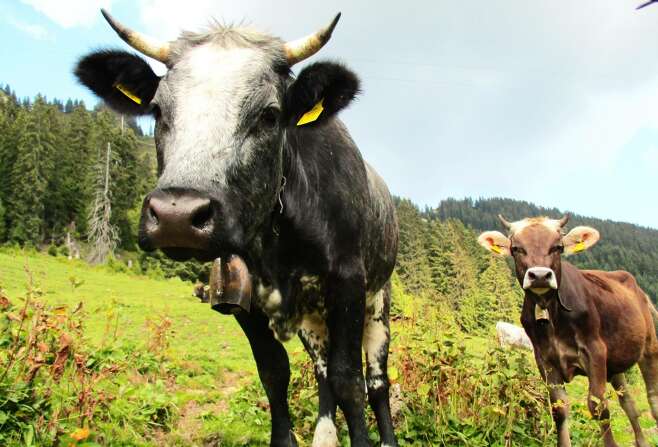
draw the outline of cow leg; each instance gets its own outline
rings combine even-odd
[[[319,413],[313,439],[312,447],[338,447],[338,439],[335,425],[336,405],[327,376],[327,359],[329,343],[328,331],[326,323],[322,317],[316,314],[304,317],[299,333],[300,338],[306,350],[313,360],[315,377],[318,385],[319,403]]]
[[[365,275],[362,262],[354,260],[347,260],[337,264],[338,270],[329,274],[327,280],[327,302],[329,309],[328,327],[330,340],[328,364],[328,376],[330,385],[337,403],[343,412],[348,425],[352,447],[370,446],[365,420],[365,386],[362,368],[362,343],[365,314]]]
[[[557,435],[557,443],[558,447],[571,447],[571,443],[568,424],[568,417],[569,409],[568,396],[565,389],[563,378],[551,365],[545,369],[540,366],[540,370],[547,381],[551,406],[552,417],[556,425]]]
[[[296,447],[297,443],[292,428],[287,399],[287,393],[290,376],[290,368],[287,354],[281,343],[277,341],[268,326],[268,318],[254,309],[250,314],[239,314],[235,317],[248,338],[257,367],[260,380],[266,393],[270,407],[272,425],[270,447]]]
[[[652,415],[655,421],[658,422],[658,353],[656,348],[652,346],[653,347],[648,347],[642,359],[638,363],[646,386],[647,396],[650,406]]]
[[[614,440],[610,426],[610,415],[605,394],[607,382],[606,347],[602,341],[593,341],[586,347],[588,358],[588,377],[589,381],[588,400],[588,407],[593,418],[599,421],[599,423],[605,447],[617,447],[617,443]]]
[[[389,381],[387,373],[387,366],[390,337],[389,320],[390,298],[390,282],[384,288],[367,300],[366,313],[363,341],[363,345],[366,356],[366,362],[367,368],[366,379],[368,398],[369,403],[376,417],[382,446],[392,447],[397,446],[390,409],[389,396]]]
[[[621,373],[615,375],[611,378],[611,382],[618,396],[620,403],[630,422],[635,435],[636,443],[636,447],[649,447],[649,445],[644,437],[642,430],[639,423],[639,414],[637,410],[626,381],[625,374]]]

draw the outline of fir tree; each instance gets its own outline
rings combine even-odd
[[[35,113],[30,113],[29,109],[24,108],[19,111],[16,123],[18,137],[15,160],[10,172],[10,190],[7,216],[9,232],[8,236],[9,240],[23,244],[29,244],[36,245],[41,242],[43,236],[44,198],[47,183],[40,166],[43,155],[47,151],[41,134],[40,117]]]

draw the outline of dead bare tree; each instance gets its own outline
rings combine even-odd
[[[109,255],[113,253],[118,241],[118,233],[115,227],[110,223],[111,215],[111,203],[109,191],[110,181],[110,175],[111,145],[108,141],[107,147],[105,163],[99,162],[96,192],[94,201],[88,217],[88,241],[90,245],[90,252],[88,257],[88,261],[93,264],[105,263]]]

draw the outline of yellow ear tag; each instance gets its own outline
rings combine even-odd
[[[140,105],[141,105],[142,101],[141,99],[134,94],[128,89],[123,85],[119,83],[118,82],[115,86],[119,91],[134,102]]]
[[[503,253],[502,252],[501,248],[497,245],[496,244],[492,244],[491,246],[491,250],[496,253],[499,254]]]
[[[585,244],[583,241],[579,241],[574,247],[572,251],[574,252],[572,253],[578,253],[585,250],[586,249]]]
[[[296,125],[299,126],[307,124],[316,121],[324,109],[323,106],[324,97],[309,111],[304,114],[299,120]]]

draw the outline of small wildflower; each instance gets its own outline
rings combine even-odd
[[[70,434],[71,438],[78,442],[84,440],[88,437],[90,433],[88,428],[79,428]]]

